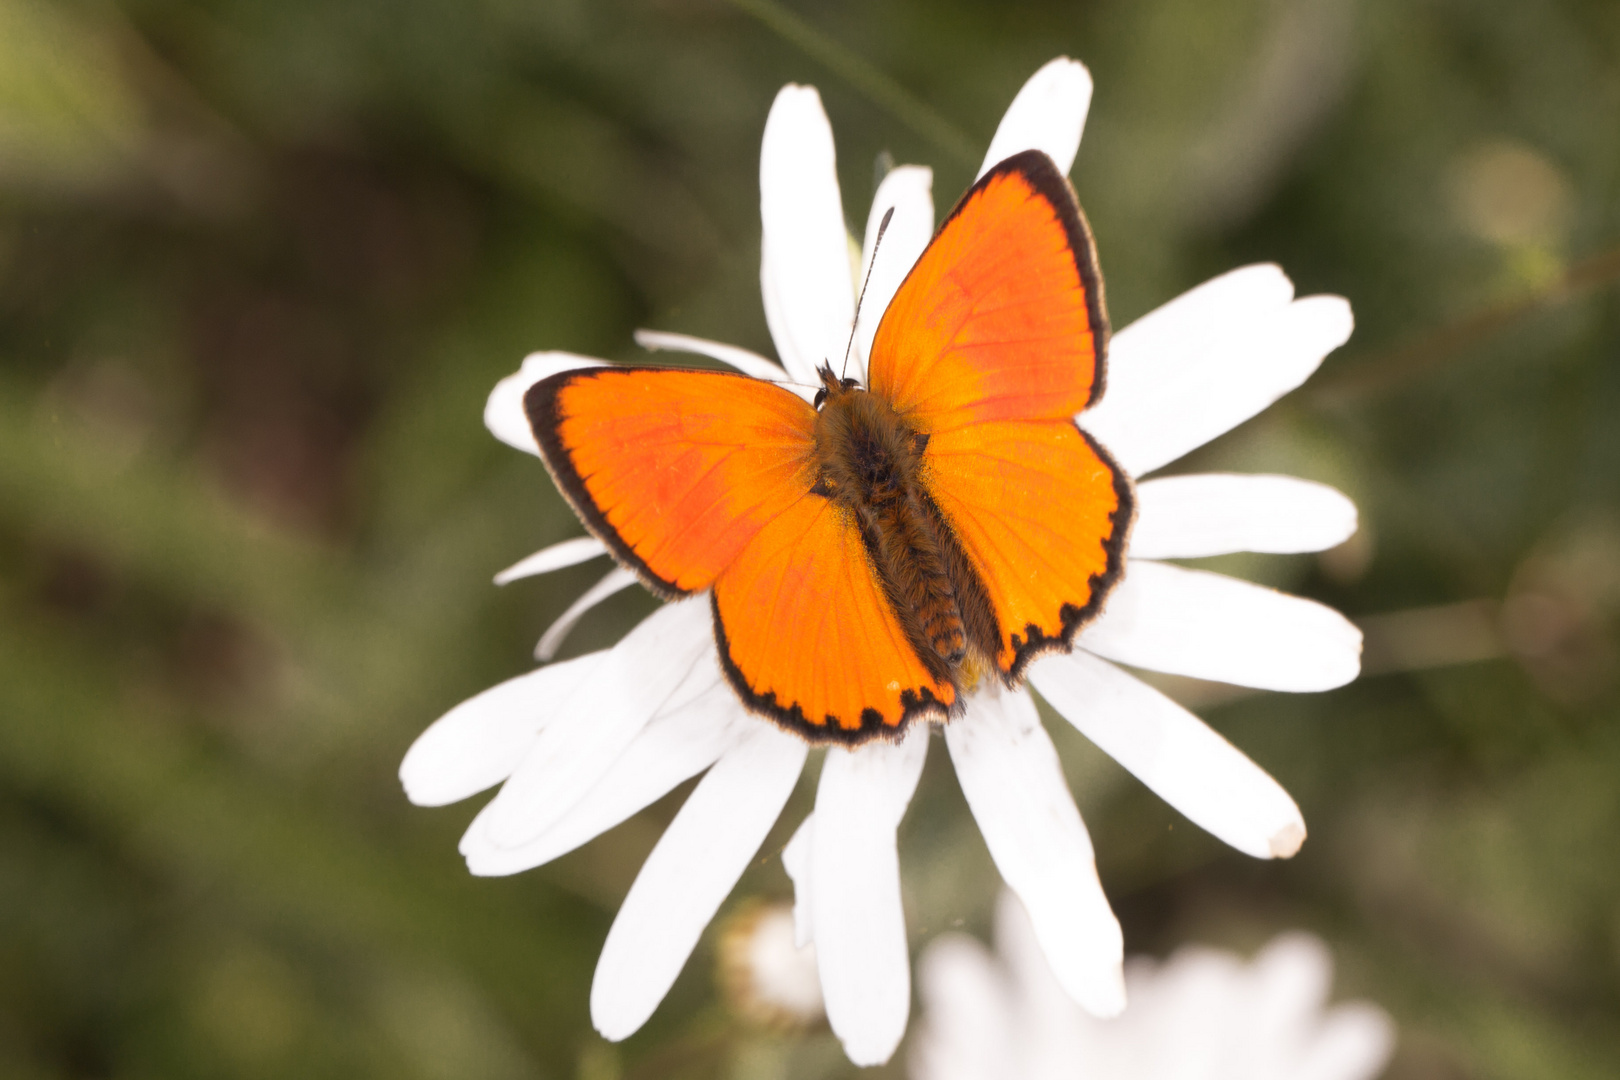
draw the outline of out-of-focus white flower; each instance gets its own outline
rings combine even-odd
[[[616,825],[694,775],[708,770],[643,867],[609,933],[591,992],[592,1020],[607,1038],[625,1038],[648,1019],[785,805],[806,759],[806,743],[745,710],[720,671],[704,595],[666,604],[611,649],[547,666],[499,685],[453,709],[418,738],[400,769],[410,799],[437,806],[504,784],[462,837],[461,850],[474,874],[511,874],[549,861]],[[1063,717],[1188,817],[1230,845],[1258,858],[1291,857],[1306,836],[1299,808],[1277,783],[1200,719],[1112,663],[1273,690],[1317,692],[1351,681],[1359,670],[1360,632],[1324,605],[1167,561],[1237,552],[1309,552],[1335,546],[1356,530],[1355,506],[1332,488],[1280,475],[1191,475],[1139,481],[1137,518],[1124,577],[1068,655],[1046,655],[1030,665],[1027,679]],[[1113,335],[1103,400],[1076,419],[1134,478],[1149,474],[1260,412],[1306,379],[1351,332],[1350,306],[1338,297],[1294,298],[1293,284],[1276,265],[1240,268],[1200,286]],[[856,1064],[886,1062],[902,1039],[910,1009],[910,964],[901,905],[896,831],[921,774],[931,732],[919,722],[901,740],[827,749],[814,808],[783,855],[796,884],[798,944],[814,942],[828,1020]],[[1028,688],[1006,689],[988,680],[943,731],[963,791],[1001,874],[1023,901],[1058,981],[1073,999],[1098,1016],[1124,1008],[1123,939],[1095,871],[1092,847]],[[856,270],[851,266],[830,126],[813,87],[785,86],[767,119],[761,156],[762,301],[781,364],[738,347],[668,333],[640,332],[643,346],[702,354],[810,396],[822,358],[841,356],[854,319]],[[868,218],[860,275],[871,265],[880,221],[893,213],[855,332],[851,374],[863,377],[872,335],[885,308],[934,231],[930,170],[906,165],[881,182]],[[983,169],[1027,148],[1042,150],[1067,174],[1079,144],[1093,84],[1083,64],[1059,58],[1035,73],[1006,112]],[[495,436],[529,454],[538,452],[521,404],[526,389],[551,373],[603,362],[565,353],[536,353],[491,392],[484,419]],[[606,555],[601,542],[581,537],[538,552],[498,576],[501,583]],[[549,660],[569,629],[592,605],[635,580],[615,567],[545,633],[536,654]]]
[[[996,956],[965,934],[943,935],[928,946],[919,962],[923,1014],[906,1055],[912,1080],[1371,1080],[1382,1071],[1393,1049],[1395,1026],[1383,1009],[1362,1001],[1328,1007],[1333,962],[1324,942],[1299,931],[1278,936],[1248,962],[1231,952],[1198,946],[1184,947],[1164,962],[1134,957],[1125,967],[1129,1006],[1117,1018],[1099,1019],[1079,1008],[1057,983],[1024,910],[1012,893],[1003,893],[996,915]]]
[[[748,904],[724,921],[718,941],[718,977],[723,995],[733,1010],[749,1021],[766,1027],[787,1029],[807,1027],[823,1019],[825,1012],[814,947],[797,945],[792,908],[787,904],[757,902]]]

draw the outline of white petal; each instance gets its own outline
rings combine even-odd
[[[917,723],[899,744],[871,743],[850,751],[837,746],[827,751],[816,799],[816,824],[812,835],[811,882],[813,932],[829,1022],[855,1065],[881,1065],[891,1057],[904,1033],[910,1005],[909,962],[901,897],[895,831],[920,777],[929,737],[928,725]]]
[[[814,812],[805,818],[784,849],[781,856],[784,868],[793,883],[795,892],[794,917],[796,947],[803,949],[814,942],[813,920],[811,915],[810,866],[812,839],[814,830]]]
[[[1002,160],[1028,149],[1042,150],[1053,159],[1061,173],[1068,174],[1076,156],[1093,91],[1092,79],[1086,67],[1077,61],[1060,57],[1047,63],[1027,81],[1005,113],[992,140],[978,175],[982,175]]]
[[[1057,980],[1072,998],[1096,1016],[1114,1016],[1124,1008],[1123,937],[1097,876],[1092,846],[1061,771],[1058,756],[1027,693],[990,687],[970,697],[965,715],[945,725],[946,740],[963,792],[1003,879],[1024,904]]]
[[[1250,333],[1285,311],[1295,296],[1293,284],[1276,264],[1257,264],[1230,271],[1187,291],[1113,334],[1109,347],[1106,390],[1100,402],[1082,415],[1081,424],[1100,438],[1127,470],[1138,476],[1161,463],[1162,444],[1176,433],[1160,433],[1157,416],[1161,400],[1173,409],[1183,398],[1169,380],[1176,376],[1205,380],[1216,375],[1238,377],[1238,372],[1205,372],[1210,355],[1221,355],[1235,342],[1246,342]]]
[[[1029,669],[1030,681],[1046,700],[1078,730],[1171,805],[1207,831],[1241,851],[1259,858],[1292,856],[1306,836],[1298,807],[1278,783],[1196,716],[1162,694],[1105,661],[1078,650],[1072,654],[1041,657]]]
[[[1324,1018],[1317,1032],[1291,1072],[1291,1080],[1373,1080],[1382,1073],[1393,1052],[1396,1034],[1394,1023],[1382,1009],[1367,1003],[1350,1003],[1332,1008]]]
[[[1324,605],[1222,575],[1150,561],[1130,559],[1125,576],[1108,599],[1103,617],[1080,634],[1080,644],[1088,650],[1132,666],[1263,689],[1297,692],[1320,691],[1347,684],[1358,675],[1362,633],[1345,618]]]
[[[1033,1077],[1087,1075],[1076,1055],[1083,1048],[1085,1032],[1101,1022],[1080,1011],[1074,999],[1059,982],[1024,905],[1010,889],[1003,889],[997,899],[994,915],[994,942],[1016,988],[1016,1006],[1027,1071]],[[1133,997],[1129,1005],[1138,1004]]]
[[[510,848],[528,842],[547,830],[604,775],[656,712],[665,707],[674,708],[674,699],[703,692],[712,682],[709,665],[717,664],[709,628],[709,605],[703,596],[667,604],[644,620],[610,651],[585,683],[572,694],[555,702],[555,713],[538,740],[490,805],[488,829],[492,842]]]
[[[1357,511],[1353,501],[1329,486],[1286,476],[1262,475],[1198,474],[1148,480],[1137,486],[1138,516],[1130,537],[1130,554],[1137,559],[1195,558],[1238,552],[1290,553],[1322,551],[1346,541],[1357,529]]]
[[[537,660],[547,661],[553,658],[572,629],[589,610],[611,596],[637,583],[637,578],[634,572],[622,567],[615,567],[582,595],[545,631],[537,645],[534,654]]]
[[[516,580],[549,572],[581,563],[606,554],[608,550],[605,544],[594,537],[586,536],[563,541],[549,546],[523,559],[495,575],[494,584],[502,586]]]
[[[864,240],[861,277],[866,289],[859,316],[851,375],[865,381],[867,360],[873,338],[891,299],[932,238],[934,227],[934,207],[931,192],[932,170],[917,166],[901,166],[890,171],[880,184],[874,198]],[[884,215],[892,209],[893,214],[879,250],[881,256],[873,269],[874,246]]]
[[[716,670],[712,688],[683,706],[655,716],[594,786],[550,828],[528,842],[511,848],[495,845],[488,832],[489,806],[473,820],[459,847],[473,875],[500,876],[521,872],[553,860],[621,823],[718,759],[757,724]]]
[[[641,869],[610,930],[597,967],[591,993],[592,1024],[607,1039],[621,1040],[639,1029],[667,993],[703,931],[754,856],[794,788],[808,751],[804,741],[762,722],[710,769],[671,823]]]
[[[568,697],[594,673],[607,653],[603,651],[582,656],[510,679],[459,704],[427,728],[412,744],[401,764],[400,778],[410,801],[419,806],[439,806],[459,801],[506,779],[521,762],[543,726],[555,716],[554,703]]]
[[[1339,297],[1315,296],[1291,302],[1292,285],[1278,267],[1268,265],[1243,268],[1208,282],[1158,309],[1116,334],[1109,348],[1107,388],[1102,401],[1079,419],[1132,475],[1142,475],[1168,463],[1247,420],[1302,383],[1351,333],[1353,321],[1348,303]]]
[[[964,934],[945,934],[934,940],[924,952],[918,964],[919,995],[925,1012],[906,1054],[912,1080],[998,1080],[1011,1075],[1009,1059],[1016,1056],[1016,1035],[1009,1012],[1012,1004],[1005,978],[984,946]]]
[[[1278,935],[1256,955],[1249,968],[1254,990],[1253,1004],[1254,1038],[1256,1042],[1275,1046],[1298,1045],[1309,1032],[1328,1000],[1332,981],[1332,957],[1326,945],[1314,935],[1295,932]]]
[[[816,383],[815,369],[824,363],[839,364],[852,325],[854,296],[847,237],[837,177],[832,131],[815,88],[789,84],[778,93],[767,120],[761,152],[762,288],[768,325],[785,369],[799,383]]]
[[[525,358],[519,371],[500,380],[488,397],[484,413],[484,422],[489,431],[503,442],[515,448],[538,456],[539,451],[523,406],[523,399],[529,388],[542,379],[567,370],[606,365],[604,360],[563,352],[535,352]]]
[[[1247,969],[1235,955],[1205,947],[1184,945],[1159,971],[1151,1000],[1154,1014],[1147,1026],[1152,1036],[1147,1052],[1153,1064],[1150,1076],[1208,1076],[1210,1060],[1219,1061],[1224,1071],[1244,1077],[1272,1075],[1251,1070],[1239,1053],[1243,1036],[1252,1022],[1247,995]]]
[[[782,382],[788,378],[787,372],[773,361],[741,347],[676,333],[639,329],[633,334],[636,342],[649,351],[667,350],[697,354],[718,360],[751,377],[765,381]]]

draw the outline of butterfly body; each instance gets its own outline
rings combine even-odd
[[[926,461],[927,432],[919,431],[881,397],[848,380],[839,380],[825,367],[815,432],[815,446],[819,475],[812,492],[833,501],[859,531],[888,600],[913,650],[936,679],[953,682],[971,650],[982,659],[996,638],[993,615],[984,596],[984,589],[927,490]]]
[[[715,371],[602,367],[563,372],[533,385],[524,402],[543,460],[586,526],[654,591],[671,598],[709,590],[719,665],[746,706],[815,743],[894,738],[914,719],[949,720],[983,676],[1016,686],[1029,662],[1043,652],[1068,649],[1079,629],[1096,616],[1122,569],[1135,498],[1128,477],[1075,421],[1101,395],[1108,328],[1092,240],[1068,183],[1046,156],[1031,150],[995,165],[965,194],[891,299],[874,336],[865,384],[822,370],[814,404],[773,383]]]

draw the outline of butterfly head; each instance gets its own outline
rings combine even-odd
[[[847,377],[841,379],[836,376],[829,365],[825,363],[817,370],[823,386],[817,390],[813,403],[815,409],[820,410],[829,397],[838,397],[859,390],[860,386],[859,380]]]

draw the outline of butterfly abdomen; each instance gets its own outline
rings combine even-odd
[[[966,640],[962,621],[935,532],[914,491],[900,491],[881,490],[876,498],[856,507],[856,514],[892,600],[902,615],[902,621],[915,624],[910,636],[920,639],[937,658],[952,668],[965,657]]]
[[[818,418],[816,439],[821,476],[815,490],[843,506],[856,522],[891,605],[917,656],[937,678],[950,678],[967,656],[970,640],[952,573],[951,544],[921,482],[925,438],[914,430],[882,400],[865,391],[832,383]]]

